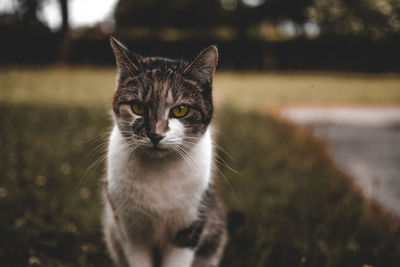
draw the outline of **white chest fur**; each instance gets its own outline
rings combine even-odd
[[[187,226],[197,218],[198,207],[202,196],[211,181],[212,142],[209,129],[203,136],[192,150],[183,158],[166,160],[154,158],[153,162],[144,162],[134,153],[125,158],[123,139],[118,127],[114,127],[110,139],[107,163],[107,177],[110,195],[114,202],[116,211],[124,224],[127,232],[144,231],[148,229],[145,224],[150,224],[152,230],[157,229],[162,232],[179,230],[179,228]],[[177,228],[167,230],[164,228]]]

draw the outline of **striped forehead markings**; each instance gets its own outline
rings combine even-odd
[[[152,102],[157,95],[161,99],[170,103],[176,102],[180,99],[190,97],[194,97],[198,94],[192,94],[189,92],[201,92],[202,90],[200,85],[195,81],[179,74],[176,69],[170,68],[165,69],[159,68],[153,68],[144,71],[135,76],[127,77],[124,82],[125,87],[129,87],[129,83],[134,82],[137,84],[135,87],[136,94],[138,98],[147,103]],[[183,92],[179,89],[182,85],[188,89],[188,94],[181,95]],[[130,93],[128,89],[126,93]]]

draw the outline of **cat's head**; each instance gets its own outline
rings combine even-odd
[[[148,155],[160,156],[187,150],[199,141],[205,132],[211,120],[213,112],[212,93],[212,80],[218,58],[218,52],[216,46],[211,46],[205,49],[192,62],[153,57],[143,57],[128,50],[128,48],[112,37],[110,41],[115,55],[118,68],[117,89],[114,96],[113,105],[114,119],[124,137],[136,150],[141,151]]]

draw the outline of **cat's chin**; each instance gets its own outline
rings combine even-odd
[[[143,148],[140,150],[143,156],[153,158],[161,158],[171,156],[169,155],[173,154],[171,150],[165,148],[155,147],[145,147],[147,148]]]

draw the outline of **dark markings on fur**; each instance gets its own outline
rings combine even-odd
[[[202,203],[203,209],[199,211],[202,212],[206,222],[205,229],[207,230],[203,235],[199,244],[196,250],[196,256],[203,258],[211,257],[216,253],[218,249],[224,241],[223,240],[226,236],[226,215],[223,207],[221,203],[217,197],[214,187],[210,186],[208,190],[205,193]]]
[[[186,117],[180,119],[185,125],[186,133],[195,136],[200,136],[205,132],[213,114],[212,91],[212,72],[210,72],[210,66],[199,64],[195,64],[188,69],[189,63],[182,60],[176,60],[157,57],[151,57],[145,58],[128,52],[123,49],[114,49],[116,56],[119,69],[118,86],[114,96],[113,105],[113,109],[116,116],[123,120],[128,124],[133,119],[125,112],[121,112],[121,106],[130,102],[137,101],[143,102],[147,108],[147,112],[144,120],[145,132],[142,131],[142,126],[134,125],[127,126],[122,130],[126,131],[130,128],[134,134],[144,137],[151,135],[156,136],[162,136],[168,129],[168,121],[163,115],[172,107],[181,103],[183,99],[185,103],[189,101],[190,111]],[[173,103],[165,104],[168,94],[171,94]],[[122,55],[118,54],[122,51],[126,52]],[[135,66],[130,66],[133,62]],[[125,60],[127,56],[129,60]]]
[[[212,232],[205,237],[202,241],[199,247],[197,248],[196,252],[196,256],[205,257],[209,256],[215,253],[220,244],[223,233],[223,229],[221,228],[215,228],[217,229],[212,229]]]
[[[202,200],[200,204],[199,211],[199,217],[203,220],[205,219],[207,214],[208,210],[215,208],[217,199],[216,200],[215,189],[214,187],[211,183],[208,187],[208,188],[203,194]]]
[[[204,191],[201,203],[199,207],[198,213],[199,215],[198,220],[194,221],[190,226],[179,231],[176,235],[173,241],[173,244],[179,247],[185,247],[194,248],[198,246],[204,227],[208,218],[209,212],[210,210],[214,210],[217,206],[217,201],[214,187],[210,184],[208,188],[205,192]]]
[[[174,246],[183,247],[195,248],[198,244],[204,225],[204,220],[197,220],[194,222],[188,227],[179,231],[176,235],[173,241]]]
[[[186,247],[195,248],[198,244],[201,235],[203,230],[207,212],[207,210],[213,206],[215,202],[215,195],[213,186],[209,184],[209,187],[203,194],[202,200],[198,210],[199,216],[198,220],[194,221],[190,226],[179,231],[176,235],[173,241],[173,244],[179,247]]]
[[[132,126],[133,130],[136,134],[137,135],[143,137],[145,134],[145,126],[146,128],[145,119],[143,118],[138,118],[133,124]]]

